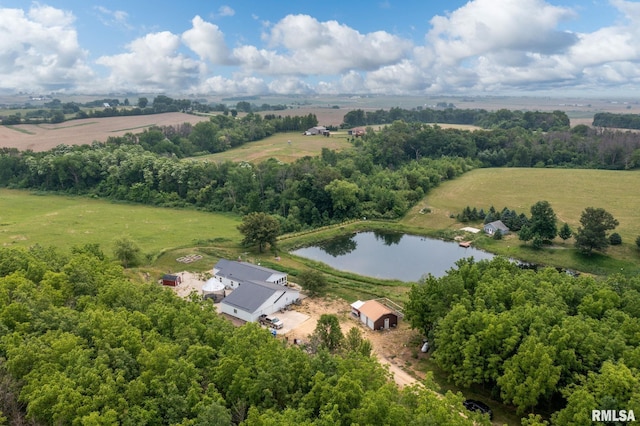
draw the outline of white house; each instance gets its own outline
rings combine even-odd
[[[215,266],[213,270],[213,279],[233,291],[221,301],[219,307],[220,311],[245,321],[255,321],[263,314],[268,315],[281,310],[301,297],[299,291],[287,286],[288,280],[287,274],[260,266],[244,262],[230,261],[222,258]]]
[[[494,235],[497,230],[500,230],[503,235],[508,234],[510,231],[508,227],[502,222],[502,221],[498,220],[485,224],[484,227],[484,232],[489,235]]]
[[[213,269],[213,277],[215,278],[227,288],[232,289],[236,289],[241,281],[262,281],[279,285],[286,286],[288,282],[287,274],[257,265],[244,262],[232,261],[225,259],[220,259]]]
[[[324,135],[327,131],[327,129],[325,127],[321,126],[316,126],[314,127],[313,127],[304,132],[304,135]]]
[[[300,295],[298,290],[284,286],[265,282],[243,281],[240,285],[221,301],[219,306],[221,312],[225,313],[248,322],[255,322],[263,314],[268,315],[272,314],[286,307],[298,299]]]

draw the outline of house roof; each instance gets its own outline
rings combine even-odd
[[[357,300],[357,301],[351,304],[350,306],[355,309],[358,310],[363,306],[365,302],[363,301]]]
[[[502,231],[509,231],[509,228],[500,220],[496,220],[485,225],[485,227],[490,226],[494,228],[495,229],[499,229]]]
[[[243,262],[232,261],[225,259],[220,259],[214,268],[218,270],[216,275],[240,281],[266,281],[275,274],[280,276],[284,276],[287,274],[267,268],[249,263]]]
[[[383,316],[389,314],[395,314],[393,311],[381,303],[375,300],[369,300],[364,303],[358,310],[368,318],[374,321]]]
[[[162,278],[163,280],[172,281],[176,281],[180,278],[176,275],[166,274],[164,274]]]
[[[285,287],[265,282],[245,281],[229,295],[223,299],[221,303],[227,304],[246,312],[253,313],[269,299],[273,294],[278,292],[285,293],[288,289]]]

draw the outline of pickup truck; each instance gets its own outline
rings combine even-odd
[[[267,326],[272,328],[279,329],[283,328],[283,322],[276,317],[270,317],[266,315],[261,315],[259,318],[259,323]]]

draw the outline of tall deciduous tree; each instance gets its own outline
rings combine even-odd
[[[116,259],[121,263],[124,268],[127,268],[131,266],[135,266],[139,264],[141,260],[141,250],[135,242],[126,237],[122,237],[114,242],[114,247],[113,252]]]
[[[318,320],[316,328],[311,336],[311,340],[317,348],[324,348],[331,352],[334,352],[340,349],[344,343],[345,338],[342,333],[337,315],[333,314],[322,314],[319,320]]]
[[[280,231],[279,222],[274,217],[262,212],[255,212],[244,216],[242,224],[238,226],[238,230],[245,236],[241,244],[248,246],[257,244],[259,248],[259,252],[263,252],[266,245],[268,244],[274,249],[276,244],[276,239]]]
[[[298,284],[309,293],[310,296],[315,296],[324,292],[325,288],[327,287],[327,283],[326,279],[322,273],[314,270],[304,270],[298,277]]]
[[[605,252],[610,243],[608,238],[607,231],[613,230],[620,223],[608,212],[601,208],[588,207],[583,212],[581,216],[580,222],[582,226],[578,228],[578,230],[575,236],[576,241],[575,246],[584,253],[589,254],[594,250]]]
[[[531,218],[528,225],[533,237],[537,236],[544,240],[551,240],[556,237],[557,233],[556,219],[556,215],[548,201],[539,201],[531,207]]]

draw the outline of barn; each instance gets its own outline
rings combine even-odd
[[[176,287],[180,285],[182,280],[180,276],[178,275],[167,274],[163,275],[161,281],[163,286],[167,286]]]
[[[396,327],[398,323],[398,315],[391,309],[376,300],[371,300],[364,302],[358,301],[351,304],[352,310],[352,314],[360,319],[361,322],[372,330],[379,330],[388,329],[392,327]]]

